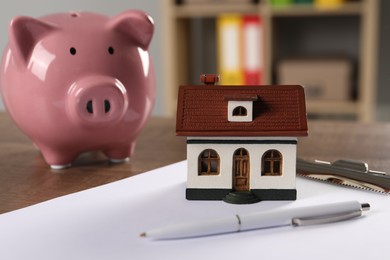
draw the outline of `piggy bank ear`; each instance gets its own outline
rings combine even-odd
[[[36,19],[28,17],[15,17],[11,22],[9,30],[10,46],[11,50],[14,51],[15,55],[18,55],[23,62],[27,63],[31,55],[33,49],[37,42],[46,35],[52,31],[57,29],[53,26]]]
[[[141,47],[143,50],[147,50],[151,41],[153,35],[154,29],[154,23],[151,17],[144,13],[145,12],[134,10],[130,10],[132,11],[127,11],[116,16],[111,19],[109,23],[109,28],[124,34],[130,38],[136,45]]]

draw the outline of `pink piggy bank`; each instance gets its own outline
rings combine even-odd
[[[36,19],[28,17],[17,17],[12,20],[9,31],[9,42],[4,52],[1,67],[1,83],[3,99],[10,115],[21,130],[30,137],[42,153],[46,161],[53,168],[67,168],[80,153],[99,149],[112,161],[126,161],[133,153],[136,138],[149,117],[154,103],[155,95],[155,82],[154,73],[148,50],[154,30],[153,20],[141,11],[129,10],[112,18],[88,12],[55,14]]]

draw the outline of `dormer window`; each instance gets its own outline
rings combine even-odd
[[[253,120],[253,102],[257,100],[258,99],[257,95],[237,95],[230,97],[228,96],[224,99],[228,101],[227,117],[229,122],[252,122]]]
[[[242,106],[237,106],[239,107],[234,108],[232,113],[234,113],[231,115],[236,116],[247,116],[247,110],[246,108]]]

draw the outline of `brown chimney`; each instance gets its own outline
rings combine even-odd
[[[215,85],[219,82],[220,78],[220,75],[216,74],[202,74],[200,77],[201,82],[205,84],[206,85]]]

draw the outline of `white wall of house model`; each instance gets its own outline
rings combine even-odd
[[[188,170],[187,183],[187,188],[195,188],[232,189],[233,185],[233,158],[234,152],[238,149],[243,148],[247,150],[249,155],[249,168],[250,174],[249,181],[250,189],[295,189],[296,161],[296,145],[297,138],[293,137],[261,138],[250,138],[250,139],[230,137],[230,138],[225,137],[223,140],[239,140],[243,142],[231,144],[227,143],[213,143],[213,139],[221,141],[221,137],[203,139],[190,137],[186,140],[208,140],[212,143],[190,143],[187,146]],[[220,160],[220,167],[218,175],[199,175],[199,157],[201,153],[208,149],[214,150],[218,153]],[[262,157],[268,150],[276,150],[280,152],[282,156],[282,164],[281,175],[275,176],[262,176]],[[275,141],[275,143],[269,143],[265,144],[253,143],[246,143],[253,140],[260,141]],[[278,141],[292,141],[296,144],[291,143],[286,144],[282,143],[278,143]]]

